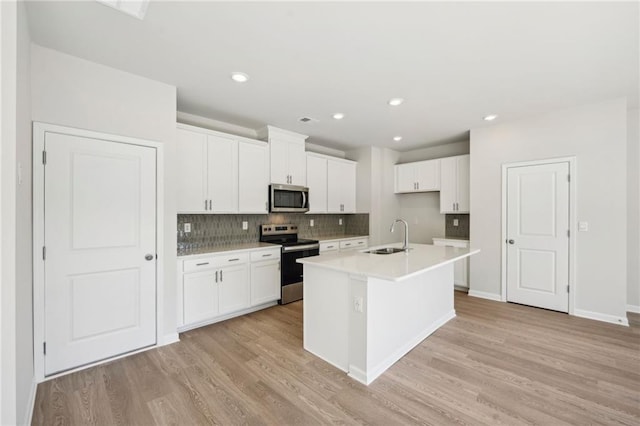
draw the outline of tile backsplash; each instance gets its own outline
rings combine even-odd
[[[445,236],[448,237],[460,238],[464,238],[468,239],[470,235],[469,221],[469,214],[446,214],[445,225]],[[454,226],[454,219],[458,219],[458,226]]]
[[[266,223],[281,224],[289,223],[298,225],[299,236],[309,238],[319,238],[328,236],[351,235],[369,235],[369,214],[346,214],[342,215],[324,214],[274,213],[267,215],[248,214],[228,215],[178,214],[177,240],[178,255],[183,255],[203,249],[221,247],[228,245],[257,242],[260,236],[259,226]],[[184,233],[184,223],[191,223],[191,233]],[[248,222],[248,230],[242,230],[242,221]],[[310,220],[314,220],[314,226],[310,227]],[[343,221],[343,225],[339,225],[339,218]]]

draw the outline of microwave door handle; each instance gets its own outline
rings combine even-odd
[[[306,196],[305,191],[301,191],[302,197],[302,204],[301,208],[305,208],[307,203],[306,200]]]

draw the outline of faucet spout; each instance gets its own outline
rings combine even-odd
[[[402,219],[396,219],[392,224],[390,230],[390,232],[394,232],[394,230],[396,223],[403,223],[405,232],[404,235],[403,247],[401,248],[405,251],[409,251],[409,227],[407,221],[406,221]]]

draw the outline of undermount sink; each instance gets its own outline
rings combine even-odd
[[[365,251],[365,253],[378,254],[384,255],[387,254],[391,254],[399,252],[404,252],[405,250],[401,248],[389,247],[384,247],[386,248],[381,248],[373,250]]]

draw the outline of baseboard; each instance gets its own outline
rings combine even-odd
[[[163,337],[163,339],[162,343],[158,344],[158,346],[162,346],[167,345],[178,342],[180,341],[178,332],[177,331],[172,333],[166,334]]]
[[[631,305],[629,303],[626,307],[626,311],[629,312],[636,313],[640,313],[640,306],[638,305]]]
[[[580,317],[599,321],[625,326],[629,326],[627,317],[621,317],[589,311],[583,310],[574,309],[574,315]]]
[[[34,376],[32,381],[29,396],[27,402],[26,408],[25,409],[26,411],[23,417],[26,420],[24,424],[27,425],[31,425],[32,423],[33,414],[35,407],[35,403],[37,388],[37,383]]]
[[[501,295],[492,293],[479,291],[475,290],[469,290],[468,293],[469,296],[486,299],[495,301],[502,302]]]

